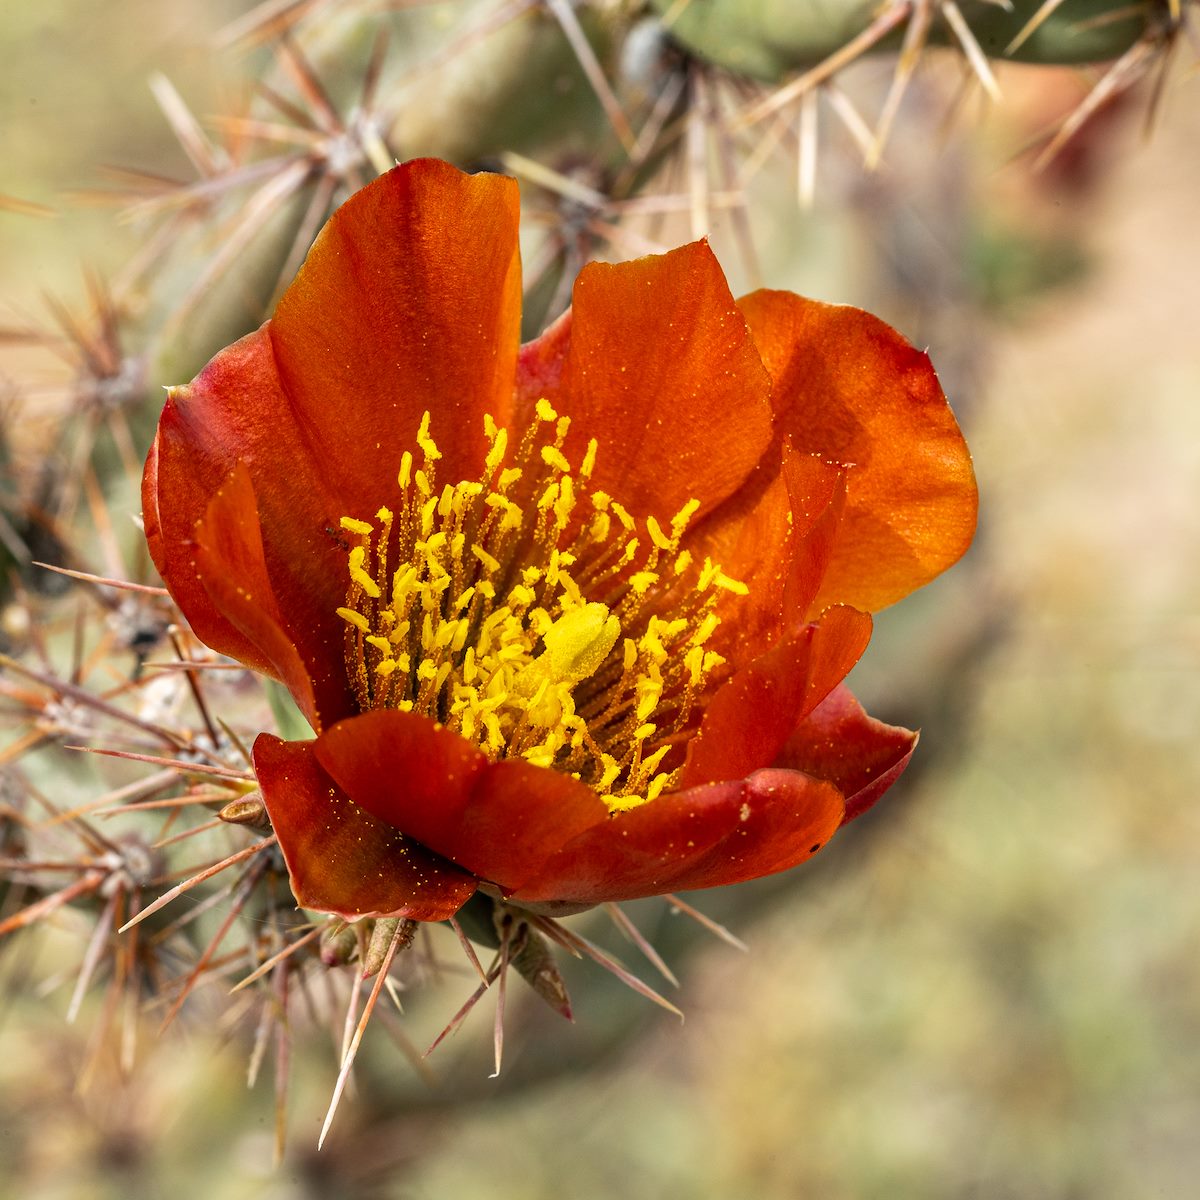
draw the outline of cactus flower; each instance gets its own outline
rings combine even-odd
[[[349,199],[327,224],[269,322],[217,355],[191,384],[171,390],[144,473],[145,528],[156,567],[198,637],[214,649],[283,682],[317,733],[312,741],[257,738],[253,764],[300,905],[333,914],[447,919],[478,889],[542,912],[749,880],[802,863],[882,794],[908,763],[916,735],[868,718],[842,682],[870,639],[871,613],[922,585],[962,555],[975,529],[976,491],[967,449],[927,358],[872,315],[768,290],[735,301],[706,242],[619,265],[589,264],[575,282],[571,310],[532,343],[519,345],[518,188],[513,180],[424,159],[399,166]]]

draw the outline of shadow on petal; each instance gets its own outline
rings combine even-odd
[[[392,710],[379,710],[340,722],[317,740],[314,753],[325,770],[359,806],[477,876],[510,891],[539,869],[543,862],[584,829],[608,819],[608,811],[594,791],[569,776],[518,760],[491,763],[465,739],[421,716]]]
[[[355,805],[317,763],[313,742],[286,742],[264,733],[254,742],[253,760],[264,798],[289,871],[293,893],[300,906],[352,919],[368,916],[398,916],[425,921],[441,921],[453,915],[476,890],[476,879]]]
[[[757,769],[772,766],[796,726],[796,721],[811,712],[848,673],[868,645],[872,626],[871,616],[847,607],[832,607],[817,622],[786,634],[776,645],[733,675],[713,696],[706,710],[697,736],[690,743],[679,787],[683,788],[745,777]]]

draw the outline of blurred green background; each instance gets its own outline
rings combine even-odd
[[[1194,81],[1175,80],[1152,137],[1140,139],[1137,108],[1091,135],[1087,177],[1034,173],[1013,151],[1078,86],[1073,75],[1029,68],[1000,73],[1007,102],[943,148],[931,134],[952,89],[934,70],[906,101],[881,175],[864,178],[849,155],[824,167],[814,211],[796,206],[792,163],[755,193],[750,212],[766,284],[870,306],[931,352],[969,436],[983,497],[979,543],[959,569],[879,620],[877,642],[851,682],[880,717],[924,724],[917,764],[874,815],[842,835],[789,886],[746,885],[763,898],[726,913],[722,897],[693,898],[750,943],[746,956],[714,939],[680,965],[684,1025],[644,1004],[632,1019],[588,969],[571,974],[579,1023],[559,1030],[552,1014],[528,1007],[510,1037],[512,1072],[490,1082],[490,1008],[484,1004],[433,1067],[474,1081],[464,1090],[415,1092],[390,1112],[386,1079],[413,1071],[381,1029],[368,1032],[361,1095],[348,1097],[324,1152],[312,1148],[337,1065],[332,1045],[317,1032],[298,1051],[288,1160],[271,1170],[269,1087],[244,1091],[245,1047],[227,1038],[211,998],[155,1048],[150,1033],[134,1076],[77,1085],[88,1024],[64,1025],[67,988],[8,996],[0,1030],[0,1197],[26,1198],[328,1196],[751,1200],[952,1200],[1183,1200],[1200,1190],[1200,597],[1199,111]],[[154,105],[145,78],[165,70],[201,116],[219,110],[262,53],[212,52],[210,35],[246,5],[153,0],[14,2],[0,12],[0,191],[61,210],[53,219],[0,211],[0,324],[41,319],[42,293],[78,294],[81,262],[116,270],[144,236],[103,210],[72,208],[62,193],[93,185],[104,162],[185,174],[188,166]],[[61,414],[53,362],[35,347],[0,343],[18,458],[28,464]],[[471,986],[453,973],[424,991],[412,1014],[414,1044],[426,1045]],[[21,968],[40,980],[76,962],[83,940],[68,928]],[[713,239],[737,289],[748,285],[728,217],[718,213]],[[566,1070],[522,1070],[522,1061],[562,1054]],[[646,929],[664,916],[662,904],[633,910]]]

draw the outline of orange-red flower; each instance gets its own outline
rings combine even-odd
[[[254,766],[301,905],[346,916],[450,917],[480,885],[520,905],[565,907],[737,882],[797,865],[879,797],[907,765],[916,735],[869,719],[841,682],[869,641],[871,613],[923,584],[961,556],[975,529],[976,492],[966,447],[927,358],[870,314],[764,290],[735,301],[706,242],[621,265],[588,265],[575,283],[572,310],[534,342],[519,346],[518,192],[514,181],[423,159],[400,166],[350,199],[327,224],[270,322],[216,356],[192,384],[171,391],[144,476],[148,544],[165,582],[202,641],[284,683],[319,736],[299,743],[259,736]]]

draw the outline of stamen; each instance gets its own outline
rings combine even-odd
[[[347,552],[348,600],[337,612],[344,622],[348,678],[362,708],[389,707],[420,713],[455,730],[495,758],[518,758],[573,775],[594,788],[614,814],[653,800],[676,784],[699,696],[714,685],[725,660],[705,647],[720,623],[718,596],[743,596],[748,589],[707,558],[699,570],[679,543],[700,502],[690,499],[669,522],[669,533],[655,515],[639,520],[610,495],[590,485],[599,449],[591,438],[577,472],[563,450],[571,423],[543,399],[511,462],[509,431],[485,416],[483,423],[488,445],[482,477],[436,486],[435,466],[443,457],[431,434],[429,412],[423,416],[414,438],[421,462],[405,450],[398,469],[399,504],[377,509],[375,523],[343,516],[339,527],[359,540]]]

